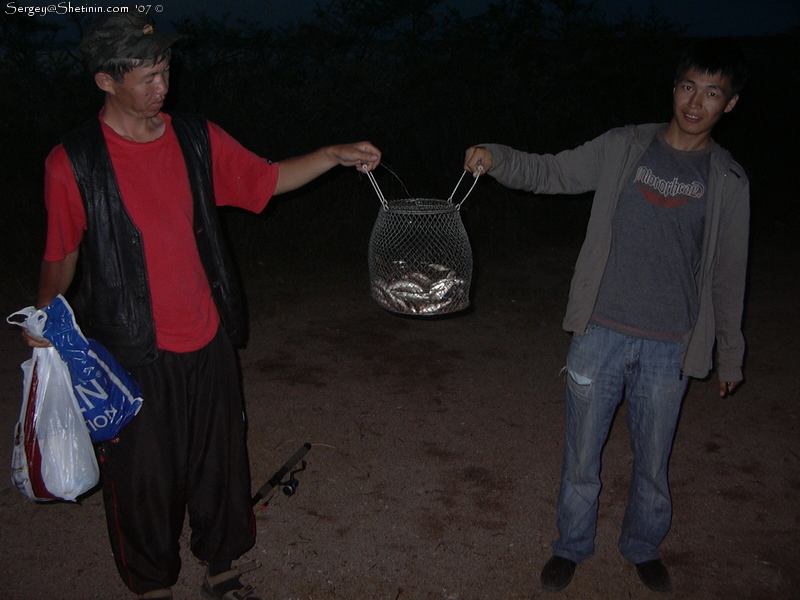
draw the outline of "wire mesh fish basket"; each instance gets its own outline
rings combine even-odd
[[[422,198],[386,200],[371,172],[366,172],[382,204],[371,234],[368,256],[372,298],[383,308],[393,313],[421,316],[436,316],[462,311],[468,307],[473,264],[471,246],[460,215],[460,207],[477,182],[477,177],[461,203],[455,204],[452,199],[464,177],[465,171],[448,200]]]

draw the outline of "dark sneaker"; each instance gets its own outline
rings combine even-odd
[[[242,574],[260,567],[260,563],[252,561],[235,567],[228,571],[212,576],[209,575],[208,570],[206,572],[201,590],[201,597],[206,600],[262,600],[256,594],[253,586],[242,584],[238,577]]]
[[[640,578],[649,589],[656,592],[668,592],[672,589],[670,576],[664,564],[660,559],[656,559],[634,565]]]
[[[556,592],[562,590],[569,584],[573,577],[577,563],[568,559],[557,556],[552,556],[548,561],[544,567],[541,574],[541,581],[543,589],[547,591]]]

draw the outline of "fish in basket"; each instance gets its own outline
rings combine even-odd
[[[461,203],[454,204],[451,197],[447,200],[418,198],[397,200],[386,200],[371,173],[367,173],[382,203],[371,234],[368,253],[371,296],[383,308],[397,314],[424,316],[436,316],[461,311],[468,307],[473,264],[471,246],[460,215]]]

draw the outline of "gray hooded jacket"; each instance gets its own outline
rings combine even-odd
[[[611,247],[613,218],[617,202],[623,187],[656,134],[666,124],[648,124],[614,129],[576,148],[553,155],[528,154],[498,144],[482,144],[492,153],[493,165],[490,174],[505,186],[543,194],[576,194],[591,191],[595,192],[585,240],[576,263],[563,328],[568,331],[580,334],[585,332],[593,311]],[[744,300],[749,230],[749,182],[741,166],[733,160],[729,152],[712,142],[709,188],[701,266],[696,278],[699,295],[699,311],[696,323],[684,338],[683,373],[701,379],[710,373],[715,340],[717,345],[718,378],[722,381],[741,381],[745,345],[741,327]]]

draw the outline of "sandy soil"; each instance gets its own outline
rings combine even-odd
[[[543,593],[537,579],[555,534],[554,517],[563,429],[562,366],[570,338],[559,328],[577,247],[572,244],[539,248],[529,254],[477,262],[473,309],[457,318],[432,320],[394,317],[369,299],[366,264],[272,267],[251,281],[252,340],[241,356],[249,417],[254,491],[305,441],[313,444],[295,496],[277,493],[258,517],[258,544],[246,557],[264,563],[247,577],[267,599],[508,600],[525,598],[606,599],[654,597],[615,549],[632,465],[622,405],[605,452],[596,556],[579,567],[572,584],[561,594]],[[749,348],[746,385],[731,399],[717,398],[714,381],[693,381],[686,399],[670,468],[675,509],[673,527],[661,551],[673,577],[674,592],[659,596],[679,599],[787,599],[799,597],[800,455],[797,334],[800,254],[770,242],[754,245],[746,325]],[[37,504],[25,500],[6,479],[0,488],[0,597],[4,600],[74,600],[130,598],[115,571],[106,536],[100,493],[92,494],[78,504]],[[0,328],[0,432],[5,432],[9,460],[21,393],[20,363],[29,355],[14,328]],[[184,550],[184,568],[175,592],[177,599],[197,598],[203,566]]]

